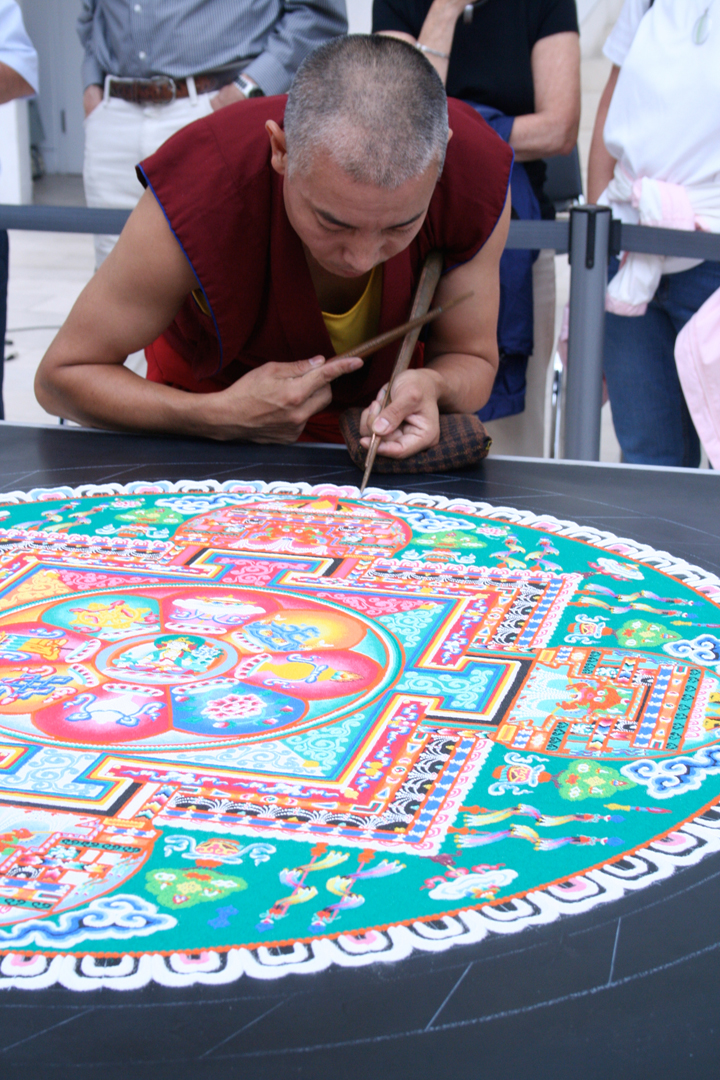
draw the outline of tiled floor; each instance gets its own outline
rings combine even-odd
[[[13,231],[10,235],[10,278],[8,296],[8,322],[7,339],[13,344],[6,347],[4,390],[6,420],[33,423],[57,423],[37,403],[33,390],[34,375],[40,360],[82,289],[93,273],[94,256],[91,236],[72,234]]]
[[[82,288],[93,273],[94,260],[92,238],[86,235],[13,231],[11,235],[11,267],[8,306],[8,338],[13,344],[7,348],[7,354],[16,358],[6,362],[4,396],[7,419],[15,422],[56,423],[36,402],[32,386],[37,365]],[[604,58],[583,60],[582,118],[579,145],[584,171],[598,101],[609,71],[609,64]],[[35,184],[34,199],[36,203],[60,205],[82,205],[84,201],[81,178],[76,176],[48,176]],[[602,460],[619,461],[619,453],[608,405],[603,409]],[[565,255],[556,258],[558,324],[569,291],[569,269]]]

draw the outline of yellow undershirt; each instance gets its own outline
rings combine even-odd
[[[380,321],[383,279],[382,264],[374,267],[362,296],[350,310],[341,314],[321,313],[336,355],[348,352],[366,340],[377,335]]]
[[[374,267],[362,296],[350,310],[341,314],[322,312],[324,322],[336,354],[347,353],[363,342],[377,335],[380,323],[383,277],[382,264]],[[209,316],[210,311],[201,289],[195,289],[193,296],[199,307]]]

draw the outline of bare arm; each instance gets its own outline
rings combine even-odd
[[[444,85],[446,84],[450,54],[457,21],[468,0],[434,0],[429,10],[417,39],[410,34],[400,31],[381,31],[379,32],[414,44],[419,43],[435,51],[425,53],[427,59],[436,69]],[[434,55],[443,52],[446,56]]]
[[[40,404],[49,412],[89,426],[203,436],[222,440],[241,439],[263,442],[291,442],[296,440],[310,416],[329,404],[331,380],[362,365],[359,359],[325,362],[321,357],[292,364],[265,364],[224,390],[208,394],[196,394],[142,379],[123,365],[127,355],[152,343],[172,321],[186,297],[198,284],[152,193],[147,191],[131,216],[116,247],[80,295],[67,320],[46,353],[36,375],[35,390]]]
[[[563,32],[540,39],[532,49],[531,60],[536,112],[515,118],[509,142],[520,162],[554,155],[570,153],[577,140],[580,117],[580,59],[579,36],[574,32]]]
[[[36,90],[27,82],[25,78],[9,65],[0,61],[0,104],[3,104],[11,100],[34,95]]]
[[[606,148],[603,134],[608,112],[619,74],[620,69],[617,65],[613,65],[608,81],[602,94],[595,120],[589,156],[588,169],[588,199],[589,203],[595,203],[608,185],[613,176],[616,161]]]
[[[579,36],[576,32],[564,32],[541,38],[533,47],[531,60],[536,112],[515,118],[509,142],[520,162],[554,155],[570,153],[577,140],[580,116],[580,59]],[[413,44],[419,43],[449,56],[458,19],[465,5],[465,0],[434,0],[417,39],[406,33],[392,30],[381,32]],[[449,60],[426,52],[426,57],[446,84]]]
[[[440,282],[434,302],[443,304],[468,292],[473,292],[473,297],[433,323],[426,349],[426,368],[441,376],[442,380],[437,400],[441,412],[475,412],[485,404],[490,395],[498,366],[497,323],[499,304],[499,263],[508,235],[511,208],[509,197],[502,214],[489,240],[472,260],[444,275]]]
[[[378,398],[363,414],[361,425],[364,445],[368,445],[371,430],[383,436],[379,449],[386,456],[404,458],[436,444],[439,438],[439,412],[471,413],[481,408],[489,398],[498,366],[497,325],[499,302],[499,261],[506,242],[510,218],[510,202],[509,198],[490,239],[473,259],[442,277],[433,304],[441,304],[471,291],[474,296],[434,322],[425,353],[425,368],[405,371],[394,383],[392,401],[381,414]]]

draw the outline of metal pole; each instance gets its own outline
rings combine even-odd
[[[599,461],[602,397],[602,382],[608,254],[609,250],[611,213],[610,208],[587,205],[571,209],[570,217],[570,263],[571,267],[564,455],[567,459]]]

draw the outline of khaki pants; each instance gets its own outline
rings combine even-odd
[[[485,426],[493,441],[490,454],[535,457],[547,456],[549,447],[545,443],[549,439],[550,403],[548,390],[550,363],[553,354],[555,326],[555,278],[554,251],[542,250],[533,267],[534,339],[534,348],[528,362],[525,408],[522,413],[487,422]]]
[[[108,97],[88,115],[85,121],[84,185],[88,207],[133,209],[144,191],[136,176],[135,167],[142,159],[151,155],[172,135],[192,122],[211,113],[210,93],[178,100],[166,105],[139,105]],[[96,269],[104,261],[117,240],[115,236],[97,235],[95,239]]]

